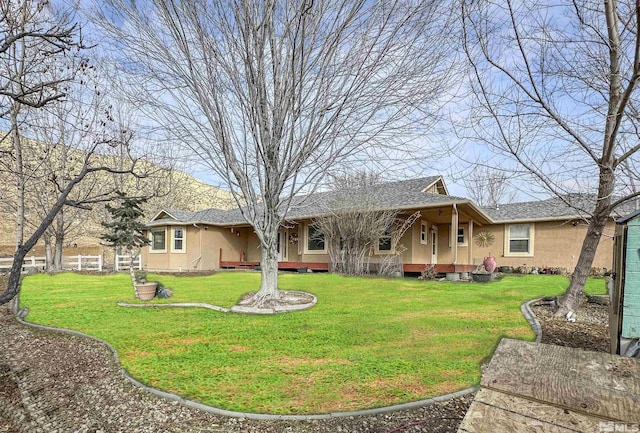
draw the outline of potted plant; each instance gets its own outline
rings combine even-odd
[[[147,273],[144,271],[136,271],[134,274],[134,290],[137,298],[143,301],[147,301],[151,300],[155,297],[157,288],[158,286],[158,282],[147,282],[146,279]]]

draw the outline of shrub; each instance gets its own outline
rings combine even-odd
[[[437,277],[437,273],[436,273],[433,265],[429,266],[427,266],[421,273],[418,279],[425,280],[435,280]]]

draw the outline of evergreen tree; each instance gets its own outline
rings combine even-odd
[[[104,206],[112,216],[113,222],[103,222],[102,226],[109,231],[100,236],[110,246],[122,248],[128,253],[131,259],[130,268],[133,283],[135,283],[133,267],[134,256],[133,251],[149,244],[150,240],[145,235],[144,231],[149,229],[146,225],[138,220],[145,216],[141,206],[148,200],[145,198],[139,198],[127,197],[125,193],[121,192],[117,192],[119,204],[116,208],[108,204]]]

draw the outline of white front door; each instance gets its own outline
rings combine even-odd
[[[437,226],[432,226],[431,231],[431,263],[432,265],[437,264],[437,254],[438,234],[438,230]]]
[[[283,230],[278,231],[277,242],[277,253],[278,261],[287,261],[288,254],[287,249],[287,232]]]

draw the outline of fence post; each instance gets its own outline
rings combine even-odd
[[[139,254],[137,255],[138,265],[138,270],[142,270],[142,264],[141,255]]]
[[[82,256],[80,255],[78,255],[78,271],[81,271],[82,269]]]
[[[115,255],[114,262],[114,269],[116,272],[119,271],[119,254],[116,253]]]
[[[102,255],[98,255],[98,271],[101,272],[102,272],[103,268],[102,269],[103,264]]]
[[[36,266],[36,257],[32,255],[31,258],[32,267],[35,268]]]

